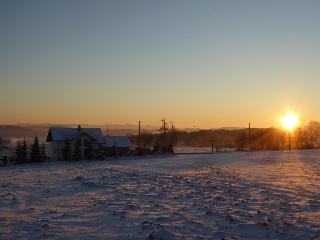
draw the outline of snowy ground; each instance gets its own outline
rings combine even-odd
[[[106,161],[84,161],[73,163],[58,162],[15,166],[0,169],[0,239],[156,239],[320,239],[320,151],[303,151],[299,152],[255,152],[247,153],[231,152],[227,153],[128,158]]]

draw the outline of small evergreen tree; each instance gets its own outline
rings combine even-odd
[[[77,140],[79,141],[76,141],[75,146],[74,144],[72,159],[75,160],[81,160],[81,140]]]
[[[47,159],[46,148],[44,143],[42,143],[40,149],[40,155],[41,161],[46,161]]]
[[[20,142],[17,142],[17,145],[15,150],[16,154],[15,161],[16,164],[20,164],[24,162],[22,156],[22,147]]]
[[[152,152],[156,154],[156,153],[160,153],[160,146],[159,141],[155,141],[152,151]]]
[[[65,139],[65,146],[63,150],[63,160],[64,160],[68,161],[72,159],[72,150],[71,148],[69,139],[67,139],[69,138]]]
[[[31,148],[31,161],[33,162],[37,162],[41,161],[40,147],[39,142],[37,137],[35,137],[34,142]]]
[[[166,152],[169,153],[174,153],[174,149],[172,144],[168,144],[167,147]]]
[[[24,138],[23,143],[21,147],[21,156],[24,162],[26,162],[28,157],[27,154],[28,156],[27,151],[27,144],[25,139]]]
[[[16,164],[20,164],[26,162],[27,160],[27,145],[25,139],[24,139],[23,143],[21,146],[21,141],[17,142],[16,151],[15,149],[16,153],[16,157],[15,162]]]

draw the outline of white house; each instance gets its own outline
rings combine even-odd
[[[88,151],[89,147],[94,151],[94,155],[97,156],[102,152],[104,146],[105,140],[103,136],[102,132],[100,128],[82,128],[79,124],[78,128],[51,127],[49,130],[46,141],[49,143],[48,151],[50,159],[57,160],[63,160],[64,156],[63,152],[64,150],[66,141],[70,142],[71,152],[73,151],[76,145],[79,147],[81,159],[86,159],[88,155]]]

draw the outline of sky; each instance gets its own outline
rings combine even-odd
[[[140,120],[146,124],[158,125],[164,116],[178,127],[193,127],[202,128],[247,126],[249,120],[252,126],[259,127],[277,126],[280,115],[289,110],[299,113],[303,120],[320,120],[319,101],[320,75],[320,0],[268,0],[240,0],[164,0],[160,1],[148,0],[100,0],[45,0],[33,1],[1,0],[0,5],[0,125],[25,122],[76,123],[101,124],[108,123],[136,123]]]

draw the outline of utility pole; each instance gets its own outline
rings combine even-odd
[[[141,121],[139,121],[138,134],[138,145],[140,148],[141,142],[140,143],[141,139],[141,137],[140,139],[141,133]]]
[[[213,139],[211,137],[211,152],[213,153],[214,152]]]
[[[109,136],[109,129],[108,125],[106,125],[107,137]]]
[[[106,137],[107,136],[109,136],[109,133],[108,124],[105,124]]]
[[[289,149],[290,151],[292,147],[291,146],[291,132],[288,132],[288,142],[289,140],[288,145],[289,145]]]
[[[248,135],[248,148],[250,152],[251,146],[251,124],[249,121]]]
[[[303,147],[303,140],[302,129],[300,125],[299,130],[299,148],[302,149]]]

